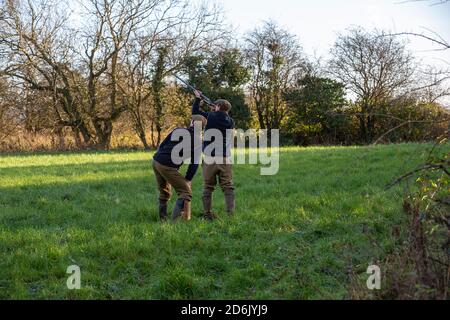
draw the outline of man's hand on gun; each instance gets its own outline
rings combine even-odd
[[[195,97],[202,100],[203,101],[204,101],[203,99],[202,92],[198,90],[194,89],[196,90],[193,90]],[[211,113],[212,112],[216,111],[215,110],[215,105],[209,105]]]
[[[194,90],[194,94],[196,98],[201,99],[202,99],[202,93],[198,90]]]

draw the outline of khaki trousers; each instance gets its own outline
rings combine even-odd
[[[202,166],[203,173],[204,187],[203,194],[213,194],[218,181],[220,186],[224,193],[234,190],[233,179],[232,165],[230,164],[213,164],[206,164],[204,161]]]
[[[166,202],[170,200],[172,193],[171,188],[173,187],[178,195],[178,199],[183,199],[190,202],[192,199],[192,190],[190,185],[183,175],[182,176],[178,169],[166,166],[165,166],[154,160],[152,164],[158,187],[159,193],[159,200],[162,202]]]

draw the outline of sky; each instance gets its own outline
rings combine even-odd
[[[326,57],[338,34],[353,26],[361,26],[368,29],[376,28],[396,32],[428,32],[427,29],[437,33],[450,43],[450,2],[440,5],[432,5],[434,1],[419,1],[402,3],[404,0],[217,0],[224,9],[227,18],[241,35],[259,25],[265,20],[273,20],[297,36],[306,54]],[[450,63],[450,50],[438,52],[432,51],[438,47],[427,41],[412,37],[408,46],[415,54],[429,64],[442,65],[442,59]]]
[[[442,0],[411,1],[399,0],[192,0],[192,2],[199,2],[218,3],[224,11],[226,22],[231,23],[236,31],[236,40],[240,38],[264,21],[271,20],[276,22],[282,27],[297,36],[306,54],[326,59],[338,33],[343,33],[346,29],[356,26],[361,26],[367,29],[377,28],[394,32],[407,32],[424,33],[436,32],[450,43],[450,1],[440,5],[431,5]],[[409,37],[410,42],[408,46],[425,63],[448,67],[450,63],[450,50],[437,52],[433,50],[438,47],[429,41],[413,37]],[[73,18],[77,21],[80,17],[78,13],[79,5],[75,0],[71,6],[74,12]]]

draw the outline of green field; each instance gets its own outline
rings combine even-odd
[[[271,177],[260,176],[257,165],[236,165],[234,171],[237,194],[237,215],[232,218],[225,217],[222,194],[216,190],[215,206],[222,219],[213,223],[201,221],[201,176],[194,179],[193,219],[190,223],[164,224],[158,222],[156,204],[157,194],[150,162],[152,154],[147,152],[113,152],[95,153],[0,155],[0,299],[306,299],[342,299],[348,297],[350,268],[363,277],[368,266],[394,249],[396,245],[392,236],[392,228],[405,218],[401,209],[404,190],[400,187],[385,191],[385,185],[422,162],[431,145],[406,144],[374,147],[282,148],[279,174]],[[82,290],[68,290],[66,269],[70,265],[81,266]]]

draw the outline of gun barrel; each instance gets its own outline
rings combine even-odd
[[[182,79],[176,75],[174,73],[174,77],[183,83],[188,88],[193,91],[198,90],[193,86],[191,85],[186,81]],[[209,105],[214,105],[214,103],[209,98],[202,94],[201,95],[201,99],[207,103]]]
[[[189,89],[194,90],[196,89],[188,83],[187,82],[176,75],[173,76],[176,78],[188,87]]]

